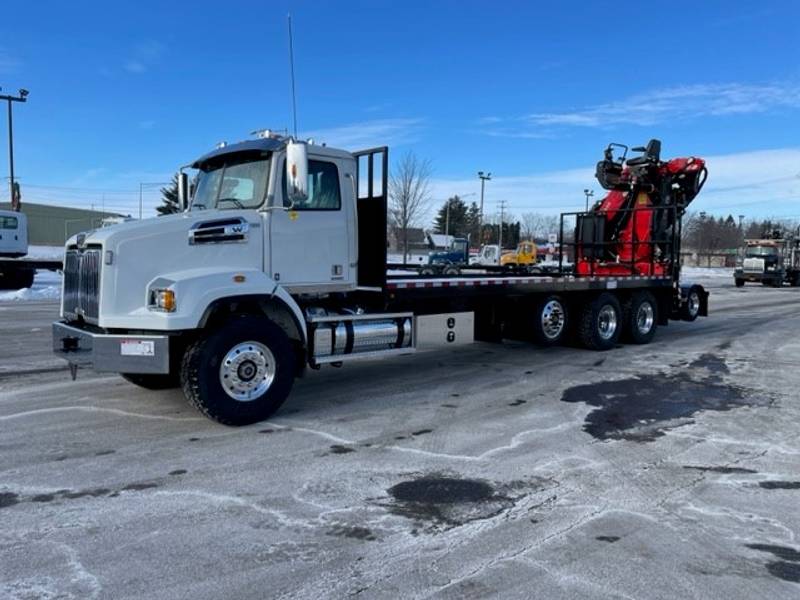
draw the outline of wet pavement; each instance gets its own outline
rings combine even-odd
[[[438,597],[443,598],[800,598],[800,337],[800,289],[735,288],[726,280],[711,280],[712,317],[662,328],[649,347],[624,346],[601,355],[573,348],[538,349],[521,343],[481,344],[440,353],[326,369],[299,381],[283,410],[267,422],[240,429],[221,427],[196,414],[177,391],[147,392],[115,377],[82,372],[73,384],[64,366],[50,356],[49,322],[57,313],[54,303],[0,303],[0,525],[0,598]]]

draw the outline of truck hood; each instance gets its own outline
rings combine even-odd
[[[189,272],[198,270],[264,270],[264,219],[257,210],[204,210],[123,223],[81,234],[70,239],[67,245],[91,246],[102,245],[103,261],[100,283],[99,325],[104,326],[110,320],[133,316],[146,310],[148,292],[151,286],[166,287]],[[200,230],[212,235],[196,235]]]

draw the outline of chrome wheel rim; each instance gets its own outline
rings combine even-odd
[[[555,340],[560,336],[564,328],[565,322],[565,312],[561,303],[556,300],[550,300],[542,307],[541,318],[541,326],[544,336],[549,340]]]
[[[692,292],[689,296],[687,300],[687,306],[689,314],[693,316],[698,313],[700,304],[698,292]]]
[[[604,305],[600,310],[598,316],[598,335],[604,340],[608,340],[613,338],[618,326],[618,319],[616,310],[610,305]]]
[[[636,318],[637,327],[640,334],[648,334],[652,329],[654,322],[655,312],[652,305],[648,302],[644,302],[638,307]]]
[[[273,354],[263,343],[252,341],[236,344],[222,359],[219,372],[220,383],[226,394],[237,401],[246,402],[255,400],[261,397],[271,386],[276,376],[276,362]]]

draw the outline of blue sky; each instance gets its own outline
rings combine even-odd
[[[0,85],[5,90],[30,89],[29,103],[15,106],[16,169],[26,200],[97,206],[137,213],[139,182],[156,183],[221,140],[235,141],[262,127],[285,128],[291,123],[286,42],[286,13],[294,19],[299,133],[351,150],[388,143],[394,155],[411,150],[433,162],[433,198],[478,192],[477,169],[493,171],[495,178],[487,187],[487,213],[502,198],[517,215],[529,211],[554,212],[582,207],[585,186],[600,191],[591,173],[608,140],[637,145],[654,136],[663,139],[665,156],[690,155],[710,157],[710,182],[692,208],[727,214],[800,216],[800,45],[797,41],[800,4],[794,1],[665,3],[556,2],[237,2],[223,2],[127,2],[45,2],[9,4],[0,23]],[[0,120],[0,178],[7,175],[5,119]],[[145,189],[145,213],[158,200],[157,185]]]

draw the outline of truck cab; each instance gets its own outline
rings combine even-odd
[[[9,258],[16,258],[24,256],[28,253],[27,224],[27,218],[24,213],[5,210],[0,210],[0,257]]]
[[[785,283],[795,286],[800,285],[800,256],[798,240],[791,236],[784,237],[780,232],[776,232],[772,238],[746,240],[739,265],[734,272],[735,283],[737,287],[742,287],[747,282],[761,283],[765,286],[780,287]]]
[[[448,248],[444,250],[429,253],[428,260],[428,265],[464,265],[468,264],[469,256],[469,241],[465,238],[454,238],[450,243]]]
[[[535,243],[531,241],[523,241],[518,244],[516,251],[505,253],[501,256],[500,265],[510,268],[523,267],[531,267],[535,265],[537,260],[537,248]]]

